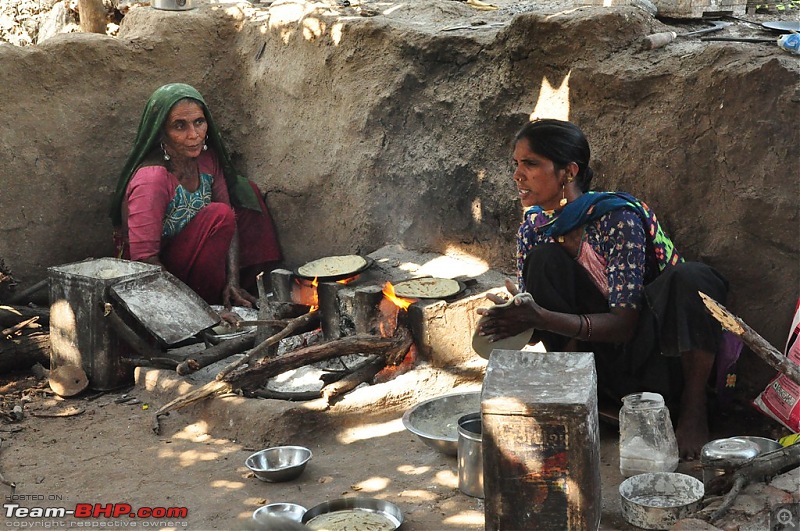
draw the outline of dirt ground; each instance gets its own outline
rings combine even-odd
[[[344,401],[325,412],[306,403],[250,399],[233,396],[215,398],[163,417],[159,436],[153,432],[153,411],[180,392],[178,377],[168,371],[150,370],[140,373],[135,387],[111,393],[87,393],[65,400],[31,389],[22,422],[0,424],[0,474],[17,488],[3,487],[5,504],[16,503],[23,507],[76,508],[77,504],[141,508],[186,508],[187,516],[143,519],[121,518],[18,518],[6,512],[3,518],[6,528],[43,527],[156,527],[164,529],[244,529],[254,509],[266,503],[293,502],[308,508],[335,498],[357,495],[389,500],[403,510],[405,531],[474,530],[484,529],[484,501],[464,495],[458,488],[457,460],[431,449],[403,427],[401,419],[404,410],[422,399],[447,393],[479,389],[479,382],[459,382],[437,370],[421,366],[391,382],[353,391]],[[264,447],[283,444],[304,445],[314,454],[301,478],[285,483],[264,483],[255,478],[243,464],[249,454]],[[616,427],[601,421],[602,530],[636,529],[622,519],[617,491],[620,481]],[[780,433],[774,424],[743,408],[713,422],[713,436],[756,435],[775,437]],[[695,463],[681,463],[679,471],[701,477]],[[70,415],[55,419],[48,415]]]

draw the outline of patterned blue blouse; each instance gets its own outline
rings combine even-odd
[[[162,237],[173,237],[179,233],[191,220],[200,210],[211,203],[213,179],[211,175],[204,173],[200,173],[200,184],[198,188],[195,192],[188,192],[181,184],[176,188],[175,195],[169,203],[165,215],[163,226]]]
[[[644,285],[658,275],[659,269],[655,256],[648,256],[645,229],[639,217],[631,209],[623,208],[607,213],[585,225],[583,237],[592,249],[606,263],[606,273],[609,290],[609,307],[618,307],[640,309],[643,304]],[[518,232],[517,243],[517,272],[520,289],[524,291],[523,268],[525,259],[533,246],[545,243],[555,243],[554,238],[545,236],[542,230],[557,217],[557,213],[552,211],[534,213],[527,212]]]

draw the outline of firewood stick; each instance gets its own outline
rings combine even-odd
[[[374,354],[367,362],[363,364],[356,370],[337,381],[327,385],[321,390],[321,396],[330,404],[336,398],[346,393],[355,388],[362,383],[370,381],[386,364],[385,358]]]
[[[157,358],[163,356],[163,352],[156,349],[146,342],[123,321],[116,312],[111,304],[106,303],[104,307],[104,315],[108,320],[112,328],[124,342],[128,344],[136,353],[146,359]]]
[[[285,327],[289,324],[290,320],[288,319],[264,319],[262,320],[243,320],[236,323],[236,328],[241,328],[247,326],[268,326]]]
[[[11,327],[4,329],[0,332],[0,336],[7,336],[11,335],[33,323],[37,322],[40,316],[35,316]]]
[[[208,348],[192,358],[188,358],[177,365],[176,372],[180,375],[187,375],[226,358],[253,348],[255,341],[255,334],[248,334],[243,336],[220,342],[219,344]]]
[[[48,286],[49,282],[48,279],[44,279],[25,289],[19,292],[14,294],[8,301],[10,304],[14,304],[24,302],[27,297],[36,293],[42,289]]]
[[[709,520],[712,524],[724,516],[733,504],[740,491],[749,483],[762,480],[773,476],[782,470],[794,468],[800,465],[800,444],[796,444],[760,455],[740,467],[733,475],[733,486],[723,500],[722,505],[710,516]]]
[[[121,363],[136,367],[140,366],[160,368],[175,370],[179,363],[173,359],[164,357],[142,358],[132,358],[124,357],[120,359]]]
[[[38,316],[41,323],[49,324],[49,319],[50,313],[49,308],[31,308],[26,306],[4,305],[0,305],[0,326],[12,326],[25,319],[28,319],[34,316]]]
[[[412,343],[410,332],[401,327],[393,338],[386,338],[370,335],[356,335],[303,348],[273,359],[269,359],[235,373],[229,373],[224,380],[215,380],[173,400],[163,406],[155,413],[157,417],[217,394],[230,392],[237,388],[258,387],[266,380],[284,372],[327,359],[353,353],[371,354],[397,350],[397,344]]]
[[[246,393],[246,396],[251,396],[261,398],[286,400],[289,401],[307,401],[316,399],[320,397],[320,391],[308,391],[286,392],[267,389],[259,389],[252,392]]]
[[[278,343],[283,339],[291,335],[295,331],[305,326],[319,318],[318,311],[314,310],[307,313],[301,316],[290,320],[286,326],[279,332],[266,339],[250,351],[248,355],[225,367],[216,375],[216,380],[220,381],[227,377],[233,371],[245,364],[252,364],[255,360],[269,349],[269,347]]]
[[[770,344],[739,318],[730,313],[726,308],[702,292],[698,292],[708,310],[715,319],[721,323],[723,327],[741,338],[748,347],[770,366],[785,375],[796,384],[800,386],[800,368]]]

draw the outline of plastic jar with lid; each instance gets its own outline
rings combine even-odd
[[[623,476],[628,477],[641,473],[656,472],[673,472],[678,466],[679,456],[677,443],[669,413],[661,394],[644,392],[625,396],[619,417],[620,427],[620,471]]]

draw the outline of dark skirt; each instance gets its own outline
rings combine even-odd
[[[633,340],[623,344],[579,342],[578,351],[594,352],[600,395],[618,402],[625,395],[635,392],[649,391],[661,393],[670,406],[677,407],[683,383],[680,354],[692,350],[701,350],[717,354],[722,337],[722,327],[707,311],[698,294],[699,290],[722,304],[726,302],[728,283],[718,272],[703,263],[685,262],[667,268],[654,280],[645,286],[645,302],[641,310]],[[535,246],[525,260],[524,277],[526,288],[539,305],[552,311],[574,314],[607,313],[609,309],[607,300],[594,284],[586,271],[558,243]],[[563,351],[571,338],[546,331],[536,331],[533,340],[541,340],[547,351]]]

